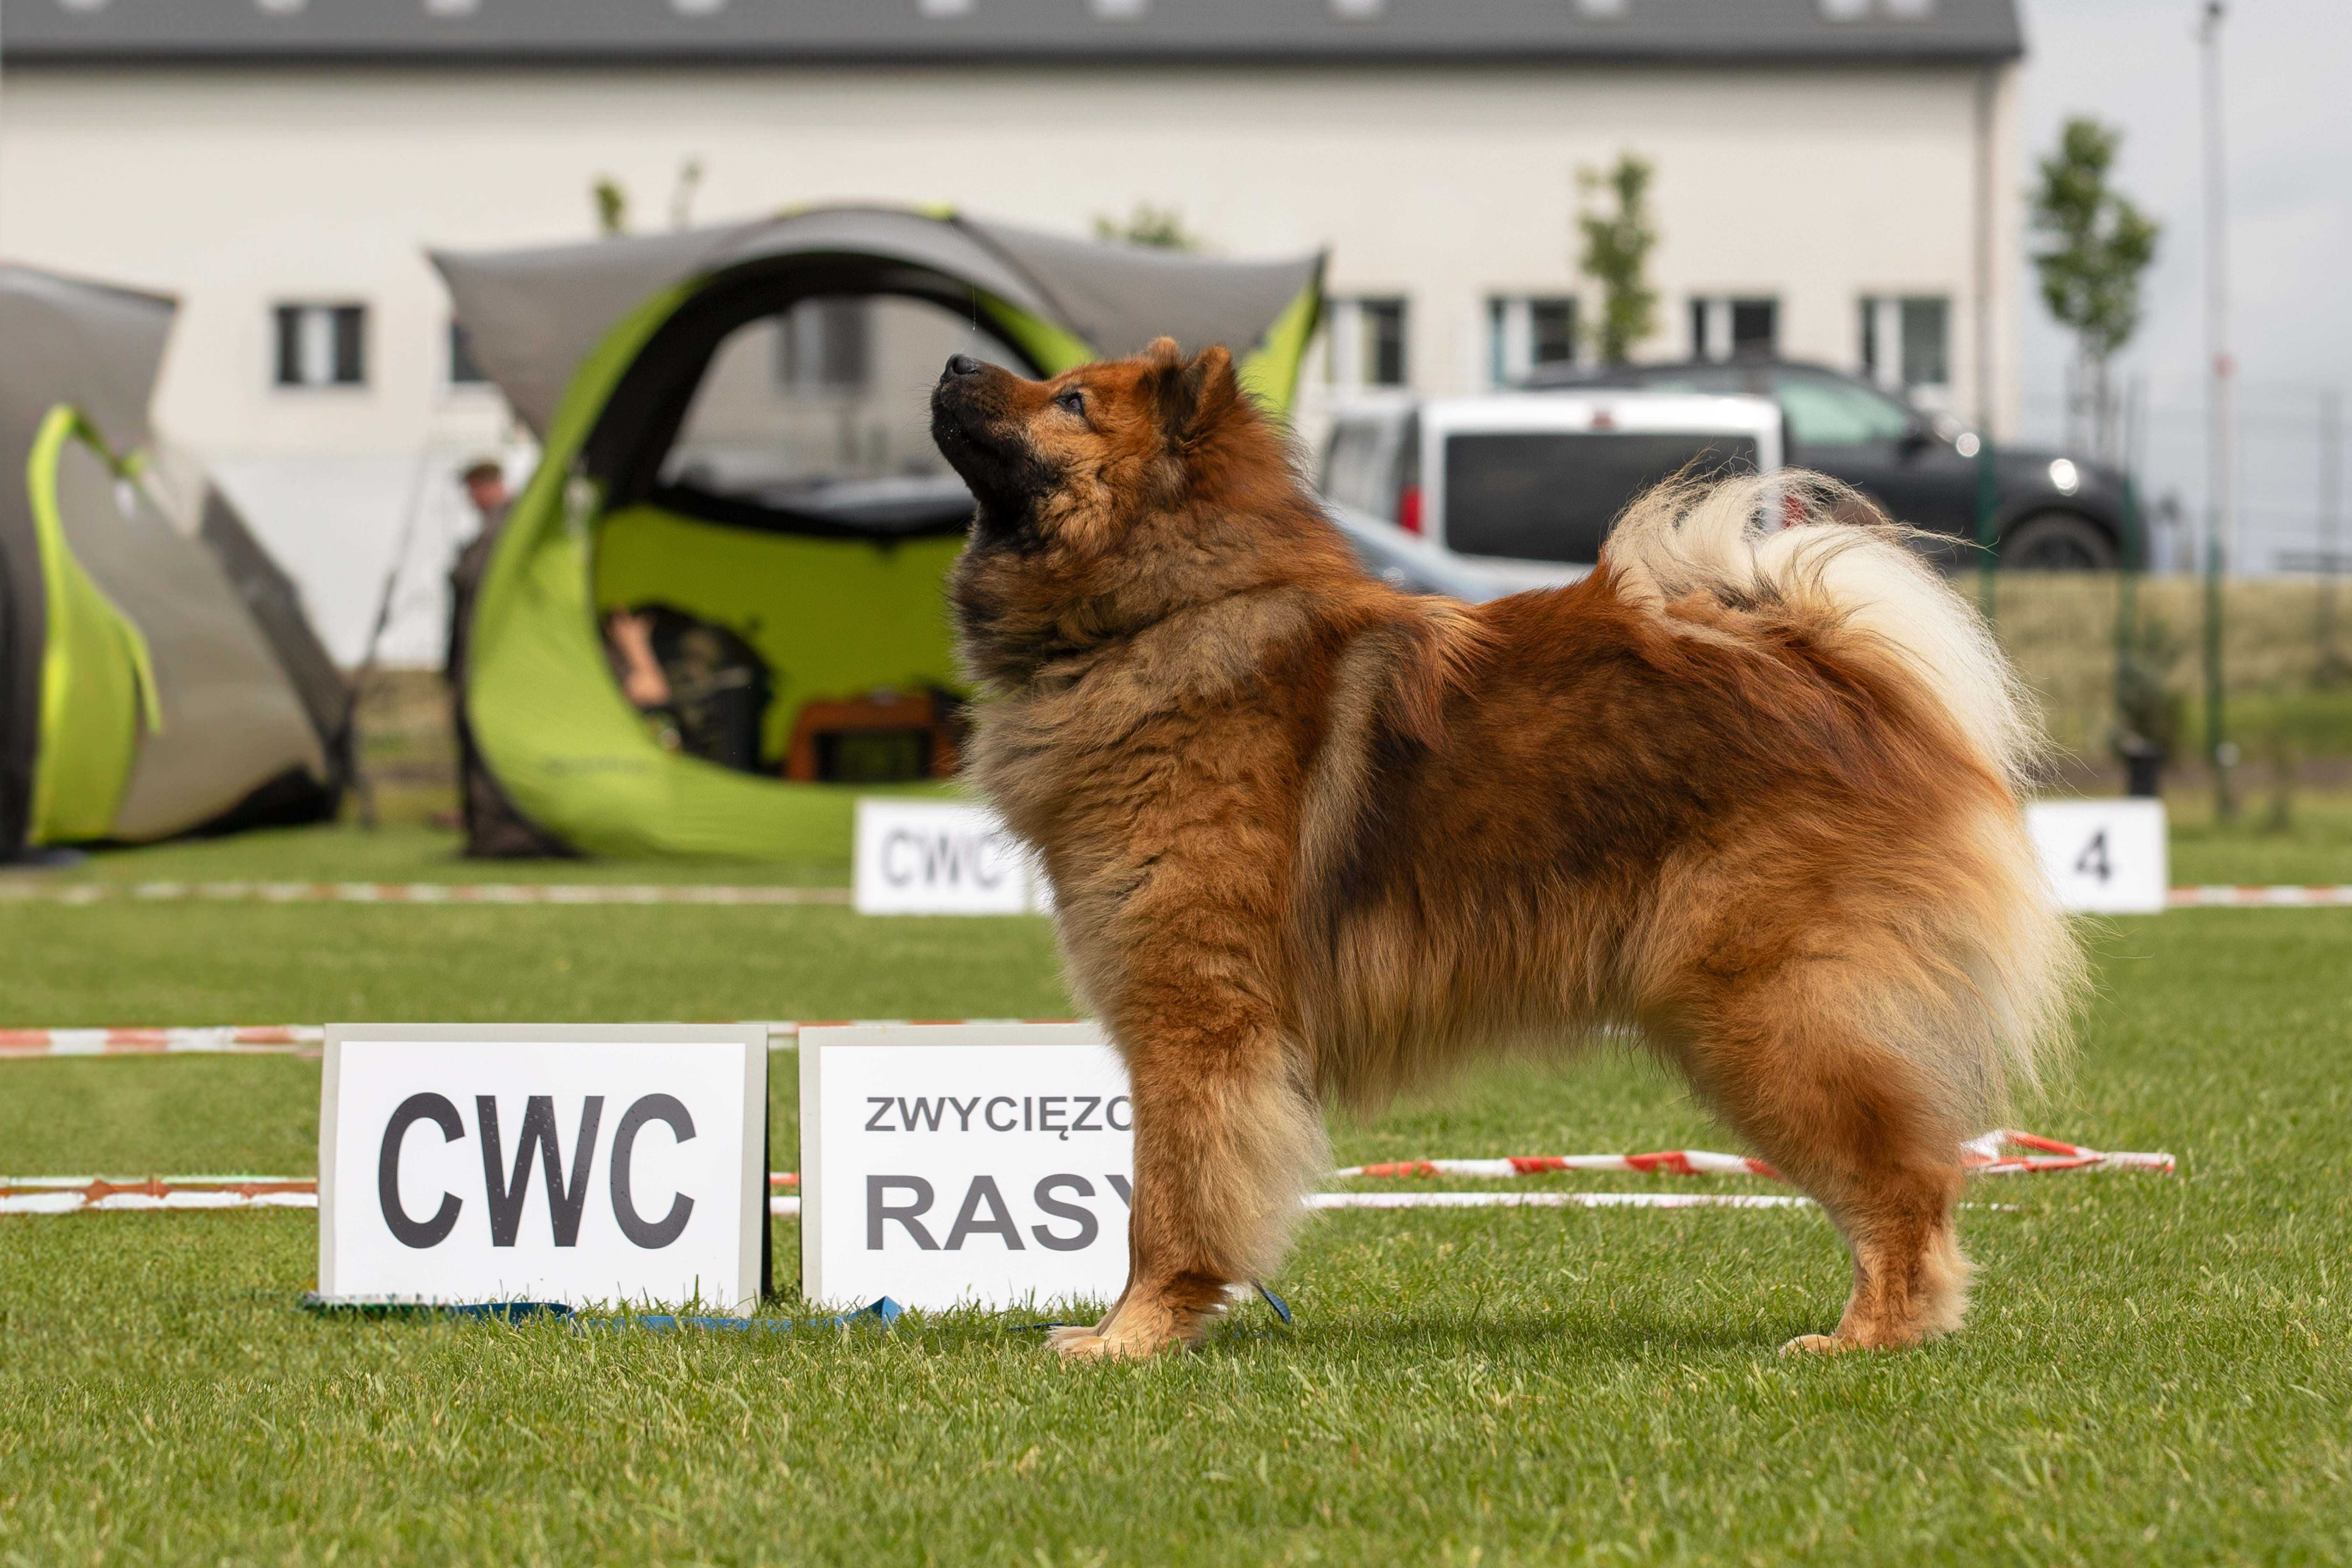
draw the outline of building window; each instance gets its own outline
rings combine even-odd
[[[358,304],[288,303],[275,306],[275,383],[282,387],[364,386],[367,307]]]
[[[1571,297],[1499,297],[1490,300],[1488,314],[1488,369],[1490,384],[1500,387],[1517,384],[1538,368],[1574,363],[1577,321],[1576,300]]]
[[[1693,359],[1708,361],[1774,357],[1777,353],[1777,300],[1767,297],[1695,296],[1690,302],[1690,327]]]
[[[804,300],[784,313],[780,339],[779,382],[787,389],[799,392],[839,393],[863,391],[871,381],[872,321],[867,300],[856,296]]]
[[[1860,302],[1860,362],[1864,374],[1888,390],[1902,390],[1932,404],[1948,395],[1950,300],[1944,296],[1866,296]]]
[[[1407,384],[1406,303],[1402,300],[1388,299],[1360,301],[1364,344],[1362,360],[1366,384],[1385,387],[1401,387]]]
[[[1346,388],[1404,387],[1409,382],[1407,300],[1392,297],[1339,298],[1330,302],[1327,337],[1327,379],[1335,386]]]
[[[486,384],[489,379],[471,354],[469,339],[462,324],[454,319],[448,322],[446,343],[448,382],[453,387]]]

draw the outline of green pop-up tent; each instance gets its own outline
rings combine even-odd
[[[833,716],[952,705],[958,682],[941,585],[969,517],[971,498],[928,446],[928,390],[948,352],[975,352],[1034,375],[1139,349],[1158,335],[1234,351],[1245,385],[1273,409],[1286,410],[1320,312],[1322,257],[1241,263],[1080,241],[950,214],[840,206],[735,226],[524,251],[436,255],[468,353],[541,439],[541,460],[491,550],[465,639],[461,720],[494,792],[552,843],[591,853],[835,860],[846,855],[855,780],[872,777],[823,725]],[[740,652],[728,672],[761,711],[731,766],[695,754],[625,698],[604,630],[614,612],[650,613]],[[921,772],[940,773],[944,742],[924,734]]]
[[[344,684],[304,618],[296,594],[221,492],[208,491],[197,530],[184,533],[158,503],[148,479],[148,405],[176,307],[168,299],[0,264],[0,463],[11,477],[0,486],[0,860],[42,847],[102,840],[141,841],[196,830],[331,816],[342,784],[349,701]]]

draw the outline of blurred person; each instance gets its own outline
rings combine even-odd
[[[512,501],[501,465],[495,458],[481,458],[469,464],[460,475],[460,483],[478,517],[478,528],[472,538],[459,549],[449,572],[450,605],[446,641],[445,671],[454,689],[459,685],[474,601],[497,539],[503,527]]]
[[[458,479],[479,521],[476,533],[458,552],[448,573],[449,615],[446,641],[445,675],[451,691],[453,728],[458,761],[459,816],[465,837],[465,855],[475,858],[526,858],[571,854],[572,850],[533,825],[516,808],[480,758],[467,714],[466,690],[471,626],[479,591],[509,511],[512,500],[500,462],[486,456],[468,464]]]

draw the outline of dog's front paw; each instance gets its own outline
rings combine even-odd
[[[1049,1346],[1066,1362],[1144,1359],[1168,1349],[1188,1347],[1192,1342],[1165,1313],[1118,1311],[1093,1327],[1070,1325],[1050,1331]]]
[[[1098,1331],[1098,1326],[1074,1325],[1056,1328],[1049,1331],[1047,1343],[1065,1362],[1075,1362],[1115,1359],[1118,1354],[1112,1342]]]
[[[1842,1339],[1835,1335],[1813,1333],[1798,1336],[1784,1343],[1780,1352],[1782,1356],[1836,1353],[1862,1347],[1853,1342]]]

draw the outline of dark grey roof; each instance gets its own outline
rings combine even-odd
[[[1381,62],[1689,59],[1722,61],[2009,59],[2023,52],[2016,0],[9,0],[4,57],[12,64],[268,59],[508,61],[1140,61]]]

